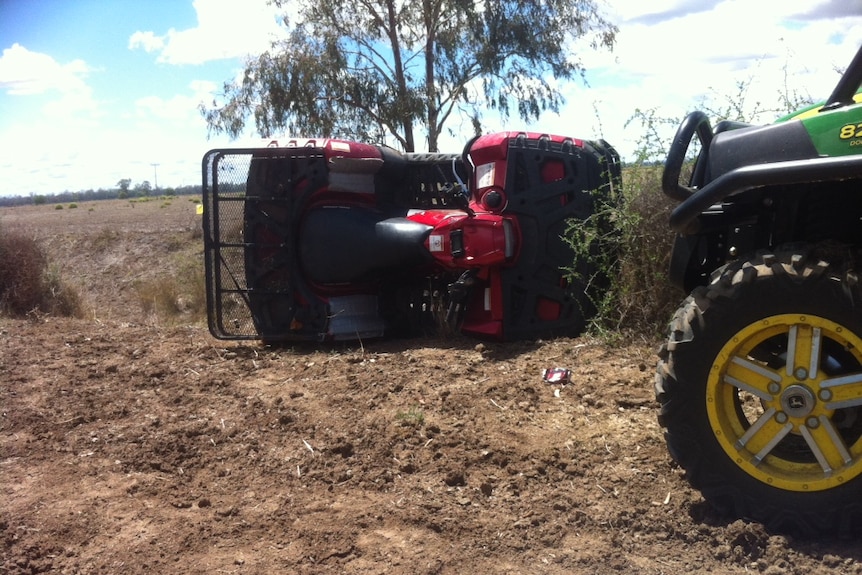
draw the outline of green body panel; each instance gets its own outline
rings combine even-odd
[[[823,106],[823,102],[815,103],[799,109],[789,114],[784,115],[776,120],[775,123],[779,123],[796,119],[799,119],[815,113]]]
[[[820,155],[832,157],[858,154],[862,154],[862,104],[859,103],[830,111],[817,113],[801,120],[809,134],[815,147]]]
[[[775,123],[797,120],[802,121],[819,155],[829,157],[862,154],[862,89],[854,96],[855,104],[827,111],[821,111],[822,103],[812,105],[778,119]]]

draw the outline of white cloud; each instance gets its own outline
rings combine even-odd
[[[89,91],[84,80],[90,70],[84,61],[77,59],[67,64],[61,64],[48,55],[31,51],[17,43],[4,50],[0,61],[0,89],[5,89],[10,95],[27,95],[40,94],[50,91],[58,91],[62,93],[81,93]]]
[[[845,67],[862,41],[862,0],[663,0],[607,0],[609,18],[621,27],[613,53],[576,46],[573,52],[586,64],[590,86],[577,82],[562,86],[568,103],[560,114],[548,114],[526,126],[516,117],[503,122],[490,113],[484,118],[487,130],[525,130],[556,133],[587,139],[604,137],[630,160],[644,129],[636,123],[626,126],[636,109],[656,109],[659,116],[679,119],[711,97],[714,105],[735,92],[738,81],[750,81],[748,103],[773,101],[780,90],[793,89],[819,99],[828,96],[838,77],[835,70]],[[200,179],[200,158],[208,148],[260,144],[250,136],[232,143],[225,135],[205,140],[206,124],[197,109],[199,102],[211,102],[224,77],[190,81],[199,71],[175,68],[168,73],[188,78],[186,88],[173,95],[145,96],[146,91],[121,96],[117,91],[100,96],[113,99],[110,121],[102,122],[86,78],[91,69],[81,59],[65,63],[15,44],[0,56],[0,90],[10,96],[46,94],[53,102],[39,101],[42,114],[13,116],[0,142],[0,182],[15,189],[0,189],[2,193],[40,193],[114,186],[120,178],[154,181],[153,163],[158,163],[159,185],[194,184]],[[139,31],[128,38],[128,48],[153,54],[159,62],[174,64],[198,63],[221,58],[239,58],[268,49],[271,35],[280,31],[275,9],[262,0],[239,3],[229,0],[197,0],[194,5],[199,19],[195,27],[178,31],[166,21],[164,31]],[[448,125],[456,134],[440,138],[443,151],[460,152],[472,128],[469,122],[453,117]],[[676,128],[675,123],[659,127],[668,138]],[[766,115],[756,120],[766,122],[773,118]]]
[[[862,0],[822,0],[817,3],[806,2],[794,16],[800,19],[807,20],[816,20],[855,16],[862,14]]]
[[[634,24],[653,25],[666,21],[689,16],[710,10],[717,4],[717,0],[653,0],[649,2],[615,2],[614,5],[623,8],[620,14],[625,16],[624,24]]]
[[[775,119],[781,96],[797,94],[819,100],[828,96],[838,79],[837,71],[846,67],[862,41],[862,0],[847,1],[860,9],[843,11],[843,17],[811,18],[830,2],[813,3],[809,0],[760,0],[755,3],[745,0],[608,0],[611,20],[619,24],[616,46],[612,53],[592,51],[584,47],[576,48],[586,67],[591,86],[571,85],[566,88],[567,105],[559,117],[544,119],[540,124],[563,126],[572,136],[597,137],[592,129],[600,123],[602,135],[630,159],[641,135],[638,125],[625,125],[636,109],[655,110],[660,117],[681,119],[687,113],[706,104],[713,109],[742,104],[736,95],[740,81],[747,87],[743,105],[748,121],[766,123]],[[672,136],[676,124],[661,128],[663,138]]]
[[[145,52],[150,53],[161,50],[165,47],[164,37],[158,37],[151,31],[141,32],[143,31],[137,31],[130,36],[128,48],[131,50],[142,48]]]
[[[99,114],[99,104],[94,98],[92,88],[84,81],[91,69],[84,61],[77,59],[63,65],[49,55],[31,51],[16,43],[4,50],[0,62],[0,89],[5,89],[10,96],[27,97],[46,95],[52,98],[41,106],[41,118],[25,118],[25,124],[32,126],[40,121],[50,126],[66,124],[73,117],[80,113],[86,118],[91,118]]]
[[[21,195],[113,187],[120,178],[130,178],[136,183],[155,180],[152,163],[158,163],[159,186],[194,185],[200,178],[200,159],[208,148],[231,145],[226,139],[205,140],[206,126],[197,109],[198,103],[215,88],[215,83],[206,81],[190,81],[187,89],[171,97],[141,97],[127,102],[116,116],[108,118],[108,112],[81,114],[72,113],[93,100],[75,101],[77,92],[71,91],[42,105],[40,114],[18,120],[5,127],[0,142],[0,194]]]
[[[186,64],[200,64],[208,61],[243,57],[264,52],[270,47],[271,41],[283,33],[276,11],[266,0],[248,0],[240,5],[231,0],[195,0],[194,5],[198,19],[197,27],[178,31],[171,28],[164,36],[158,36],[151,31],[137,31],[130,38],[129,49],[141,48],[148,52],[159,52],[158,62],[177,65]]]
[[[742,68],[757,59],[786,58],[788,51],[792,51],[794,60],[821,61],[824,56],[831,58],[848,46],[858,46],[862,22],[862,10],[853,18],[805,21],[797,16],[811,10],[811,0],[759,0],[756,4],[746,0],[724,0],[698,4],[698,9],[680,17],[645,25],[636,18],[626,18],[620,14],[640,13],[645,3],[639,0],[612,0],[612,7],[622,21],[613,56],[623,68],[649,75],[660,73],[698,73],[696,66],[715,70],[717,66]],[[673,5],[688,3],[664,3]]]
[[[92,91],[89,87],[85,87],[80,90],[64,93],[60,99],[51,101],[47,103],[43,106],[42,111],[44,118],[50,121],[67,118],[76,113],[84,113],[90,117],[95,117],[101,115],[102,113],[99,103],[93,98]]]
[[[186,121],[196,112],[197,100],[186,95],[176,95],[168,99],[153,96],[149,96],[136,100],[135,106],[137,117],[157,120],[178,121]]]

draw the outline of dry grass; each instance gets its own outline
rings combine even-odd
[[[56,211],[53,205],[18,206],[0,211],[0,229],[31,240],[37,254],[12,264],[6,256],[2,262],[12,270],[44,270],[42,276],[47,292],[55,294],[55,299],[72,292],[64,286],[72,284],[80,295],[81,314],[102,320],[132,315],[150,323],[160,325],[195,324],[205,320],[205,296],[201,221],[193,202],[179,202],[164,197],[161,201],[134,202],[115,200],[91,202],[81,208]],[[44,305],[37,310],[41,313],[59,313],[58,308]],[[4,279],[11,277],[8,271],[0,271]],[[9,309],[3,309],[5,315],[14,315]]]
[[[590,294],[598,312],[591,324],[591,331],[608,339],[619,338],[623,335],[640,334],[650,337],[662,333],[668,320],[684,295],[668,282],[668,270],[673,234],[668,225],[668,216],[674,204],[660,190],[661,167],[641,164],[623,169],[623,193],[615,201],[598,207],[594,216],[585,222],[569,226],[565,238],[579,258],[588,257],[598,268],[597,278],[602,286]]]
[[[663,333],[667,322],[684,297],[683,293],[670,284],[668,276],[670,256],[674,235],[668,223],[670,213],[675,204],[662,193],[660,185],[662,166],[634,166],[627,169],[624,178],[624,222],[621,235],[621,246],[615,312],[607,317],[611,327],[650,334]]]
[[[10,231],[0,228],[0,313],[14,317],[22,317],[43,314],[67,316],[79,316],[81,312],[81,299],[78,293],[61,278],[57,267],[50,264],[44,250],[35,237],[22,231]]]
[[[171,273],[140,281],[134,287],[140,306],[146,314],[168,323],[199,321],[205,318],[206,311],[204,267],[200,257],[180,251],[173,256],[172,267],[176,270]]]

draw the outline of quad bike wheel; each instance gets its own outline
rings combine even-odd
[[[687,479],[722,513],[760,521],[776,530],[818,535],[837,532],[845,535],[862,532],[862,414],[862,292],[853,274],[841,274],[836,266],[801,252],[787,252],[765,254],[745,262],[735,262],[716,272],[710,284],[696,289],[674,316],[668,340],[661,350],[656,380],[656,396],[662,407],[660,419],[672,457],[687,471]]]

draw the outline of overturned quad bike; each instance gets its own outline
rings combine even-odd
[[[616,152],[607,143],[529,133],[497,133],[473,139],[460,154],[404,154],[383,146],[331,139],[276,142],[260,148],[211,150],[203,159],[204,234],[209,327],[214,336],[225,339],[260,339],[267,342],[358,340],[372,337],[413,335],[446,329],[488,339],[511,340],[580,333],[594,310],[590,290],[601,289],[602,279],[589,254],[594,245],[575,250],[562,237],[570,224],[596,218],[597,206],[612,200],[619,188],[620,166]]]
[[[862,529],[862,137],[862,54],[860,50],[825,103],[811,107],[763,127],[723,121],[712,128],[705,114],[694,112],[683,121],[669,151],[663,179],[663,192],[678,202],[669,223],[678,234],[672,254],[671,278],[689,294],[673,318],[657,369],[656,392],[670,454],[686,470],[688,480],[718,509],[733,516],[755,519],[774,529],[816,535],[858,535]],[[679,184],[689,146],[697,140],[699,149],[689,184]]]

